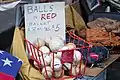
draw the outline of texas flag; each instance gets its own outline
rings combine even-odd
[[[13,56],[9,53],[5,51],[0,50],[0,80],[15,80],[15,78],[20,69],[21,65],[22,65],[22,61],[19,59]]]

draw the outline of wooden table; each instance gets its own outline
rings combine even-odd
[[[99,67],[91,68],[86,68],[86,70],[85,75],[90,76],[97,76],[98,75],[103,71],[111,64],[120,57],[120,54],[113,54],[109,56],[111,57],[110,58],[104,62],[105,66],[104,68],[97,68]]]

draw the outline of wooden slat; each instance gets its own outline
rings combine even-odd
[[[85,75],[92,76],[97,76],[98,75],[103,71],[111,64],[120,57],[120,54],[113,54],[109,56],[111,57],[110,58],[104,62],[105,66],[104,68],[97,68],[99,67],[91,68],[87,68],[85,74]]]

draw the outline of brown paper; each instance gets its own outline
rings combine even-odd
[[[85,31],[82,33],[79,32],[87,27],[86,26],[85,23],[83,19],[77,12],[73,7],[74,6],[68,5],[66,5],[65,12],[65,17],[67,29],[68,28],[72,30],[76,31],[79,36],[83,36],[83,33],[85,37]]]
[[[76,1],[70,5],[76,10],[76,11],[81,17],[82,15],[82,10],[81,9],[79,0],[77,1]]]
[[[41,73],[40,75],[40,72],[31,66],[29,62],[25,51],[23,39],[22,37],[23,35],[21,37],[21,33],[18,27],[16,27],[14,34],[13,40],[11,48],[11,52],[13,56],[15,56],[19,58],[23,61],[23,64],[20,71],[21,71],[21,75],[23,79],[24,78],[23,80],[45,80],[45,79]]]

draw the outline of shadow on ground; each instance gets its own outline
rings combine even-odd
[[[120,62],[115,62],[111,65],[110,66],[107,71],[107,80],[120,80]]]

